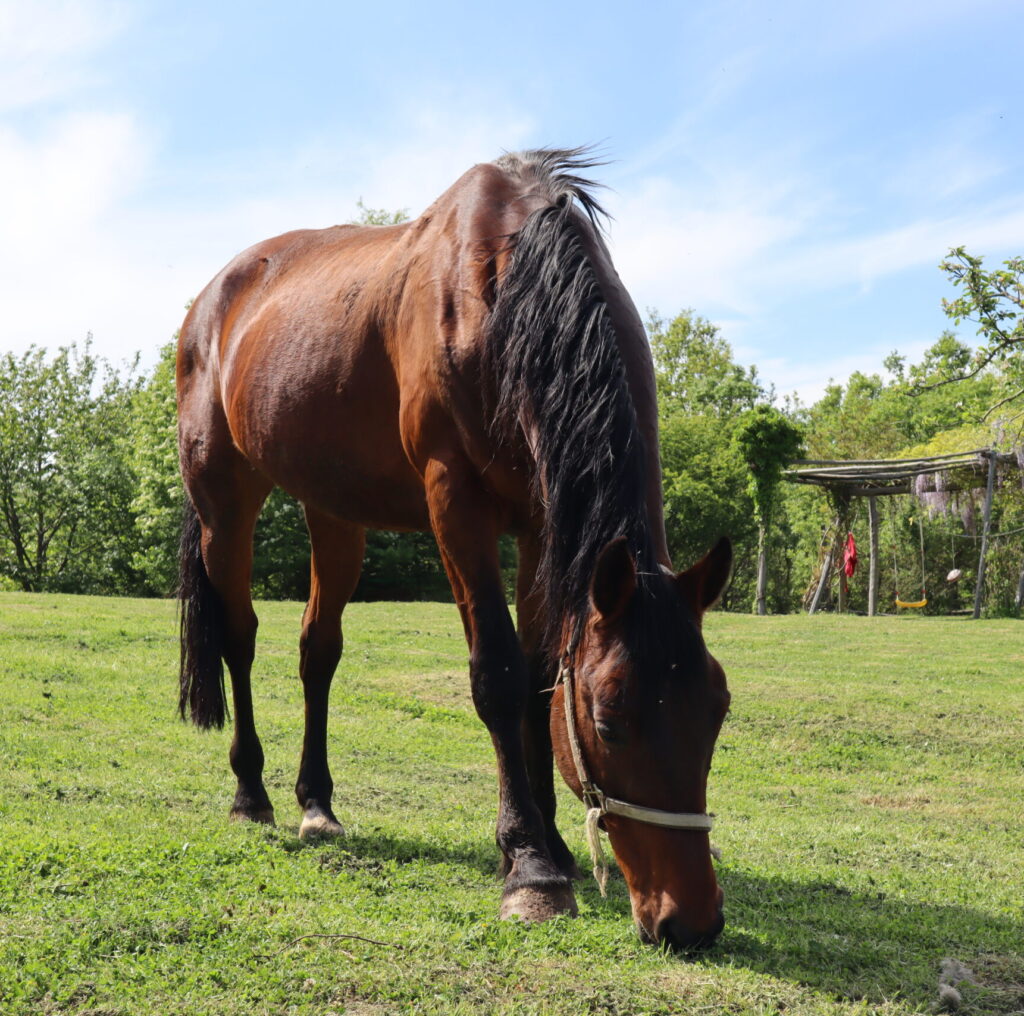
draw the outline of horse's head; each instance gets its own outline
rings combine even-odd
[[[569,787],[584,797],[581,776],[612,801],[601,819],[627,883],[635,922],[643,940],[685,950],[709,945],[723,928],[722,897],[711,861],[708,831],[699,829],[706,806],[706,787],[713,749],[730,701],[723,670],[706,650],[700,628],[702,615],[718,598],[727,582],[732,558],[731,544],[723,538],[696,566],[675,576],[668,572],[639,579],[625,539],[611,542],[601,553],[591,583],[590,614],[572,666],[571,679],[557,688],[551,710],[552,737],[558,766]],[[566,688],[571,690],[573,709],[571,729],[565,720]],[[573,758],[573,727],[581,765]],[[664,822],[695,825],[699,828],[677,828]],[[618,808],[618,801],[637,807],[632,810]]]

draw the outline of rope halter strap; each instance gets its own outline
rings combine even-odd
[[[709,833],[713,826],[712,817],[705,813],[671,812],[634,804],[607,796],[590,777],[584,761],[575,721],[575,701],[572,665],[563,661],[556,683],[563,684],[563,710],[565,717],[569,744],[578,779],[581,785],[583,801],[587,809],[586,822],[586,836],[593,866],[593,873],[602,895],[606,895],[608,869],[600,838],[600,819],[609,813],[648,824],[669,828]]]

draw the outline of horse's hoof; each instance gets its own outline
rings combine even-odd
[[[564,914],[574,917],[578,916],[578,909],[571,885],[559,886],[531,887],[527,886],[514,889],[504,895],[501,906],[500,917],[505,920],[515,917],[530,923],[545,921]]]
[[[337,838],[345,835],[343,827],[329,810],[325,810],[319,807],[310,807],[305,812],[299,830],[299,839],[314,839]]]
[[[230,820],[240,822],[247,821],[271,826],[275,826],[275,819],[274,812],[272,807],[249,809],[245,809],[233,807],[230,812],[229,816]]]
[[[583,881],[585,877],[576,863],[574,859],[567,868],[561,869],[566,877],[572,881]]]

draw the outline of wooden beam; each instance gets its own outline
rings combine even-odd
[[[792,470],[785,471],[784,476],[798,478],[817,478],[842,480],[903,479],[938,472],[955,472],[960,471],[981,472],[984,466],[972,460],[967,462],[950,465],[940,469],[931,465],[923,466],[912,465],[900,468],[893,466],[873,468],[860,467],[856,468],[842,468],[838,467]]]
[[[989,449],[977,449],[977,450],[939,455],[914,458],[858,460],[854,459],[844,460],[794,460],[793,467],[811,466],[885,465],[902,464],[910,462],[940,462],[967,457],[983,457],[989,454]],[[1010,457],[1010,453],[1003,453]]]
[[[832,556],[829,535],[833,527],[838,527],[840,519],[837,515],[836,520],[826,528],[822,538],[821,544],[826,550],[826,555],[823,562],[818,584],[808,610],[809,615],[815,614],[819,606],[823,592],[826,587],[831,566]]]
[[[786,477],[792,482],[802,483],[806,485],[812,485],[841,492],[852,496],[908,494],[911,490],[911,485],[907,482],[897,484],[873,486],[853,485],[849,482],[840,481],[798,478],[794,479]]]
[[[847,492],[852,496],[867,496],[872,497],[879,496],[902,495],[910,493],[912,489],[910,483],[904,483],[896,485],[884,487],[851,487],[847,488]]]
[[[818,585],[811,603],[808,609],[808,614],[813,615],[817,612],[823,592],[827,585],[829,574],[831,568],[832,558],[831,548],[830,547],[823,563]]]

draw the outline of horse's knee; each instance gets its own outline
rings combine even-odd
[[[480,718],[490,729],[513,722],[517,730],[527,705],[528,693],[528,682],[525,664],[516,647],[497,647],[493,649],[474,650],[470,660],[470,676],[472,696],[476,710]]]
[[[304,626],[300,639],[300,675],[304,683],[308,681],[322,682],[331,680],[342,655],[343,645],[342,633],[339,626],[310,622]]]
[[[255,646],[258,627],[258,620],[250,605],[247,611],[225,610],[225,625],[222,652],[233,678],[238,674],[250,669],[255,656]]]

